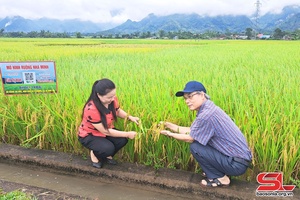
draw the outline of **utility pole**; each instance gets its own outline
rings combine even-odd
[[[255,4],[256,6],[255,21],[255,27],[254,31],[255,35],[255,40],[257,36],[256,30],[258,33],[259,31],[259,21],[258,23],[260,14],[260,8],[261,4],[259,0],[257,0]]]
[[[255,26],[254,30],[255,38],[256,40],[256,36],[259,32],[259,25],[258,21],[260,13],[260,8],[261,4],[259,0],[257,0],[255,4],[256,8],[255,17]],[[256,32],[257,30],[257,34]]]

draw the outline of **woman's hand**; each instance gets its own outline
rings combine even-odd
[[[133,131],[129,131],[128,133],[127,131],[127,137],[130,139],[134,139],[137,133],[138,132]]]
[[[139,124],[139,120],[141,120],[137,117],[132,116],[128,116],[128,120],[129,120],[137,124],[138,125]]]

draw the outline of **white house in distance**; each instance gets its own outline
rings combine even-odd
[[[258,33],[257,38],[262,39],[268,39],[272,36],[269,35],[259,34]]]

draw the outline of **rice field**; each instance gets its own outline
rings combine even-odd
[[[138,126],[125,120],[118,120],[117,128],[124,130],[136,130],[140,134],[118,153],[117,158],[124,161],[136,162],[152,166],[157,169],[164,167],[193,171],[197,173],[202,171],[191,155],[188,144],[158,134],[163,127],[158,126],[159,121],[168,121],[189,127],[196,115],[189,110],[182,98],[176,98],[175,93],[183,88],[188,80],[198,80],[204,84],[212,100],[230,115],[245,135],[253,154],[253,169],[249,169],[246,173],[238,179],[255,181],[257,173],[280,171],[284,173],[284,183],[299,181],[300,166],[299,162],[300,154],[299,146],[300,132],[300,70],[299,41],[260,41],[158,40],[111,40],[89,39],[18,39],[0,38],[0,61],[55,61],[58,84],[58,93],[54,94],[4,95],[1,87],[0,94],[0,130],[1,142],[25,146],[26,147],[68,152],[88,157],[88,151],[81,146],[77,139],[77,128],[81,120],[82,108],[91,91],[92,83],[99,78],[109,78],[115,82],[121,107],[131,115],[140,117],[142,123]]]

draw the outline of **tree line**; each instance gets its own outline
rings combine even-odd
[[[84,37],[98,38],[133,39],[143,39],[147,38],[156,39],[240,39],[240,36],[244,36],[243,39],[257,39],[258,32],[257,32],[251,28],[247,28],[245,31],[240,33],[227,31],[225,32],[210,31],[206,31],[202,33],[195,33],[188,31],[168,31],[160,30],[154,33],[149,31],[145,32],[139,32],[119,34],[112,34],[90,33],[79,33],[81,32],[69,33],[66,32],[62,33],[54,33],[49,31],[41,30],[40,32],[36,31],[26,32],[18,31],[20,32],[7,32],[6,33],[4,29],[0,29],[0,37],[17,38],[69,38],[73,37],[78,38],[86,38]],[[278,40],[283,39],[296,40],[300,40],[300,30],[296,30],[291,32],[286,31],[276,28],[273,32],[264,35],[270,35],[269,39],[273,39]]]

